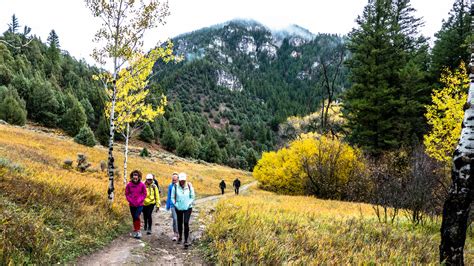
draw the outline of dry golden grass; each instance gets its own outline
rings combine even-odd
[[[258,190],[247,196],[227,198],[218,203],[213,217],[207,226],[206,234],[207,248],[211,258],[220,264],[258,264],[269,265],[288,264],[303,265],[328,264],[332,265],[355,264],[419,264],[438,264],[439,222],[429,222],[424,226],[415,226],[401,217],[393,224],[383,224],[378,222],[370,205],[317,199],[311,197],[281,196]],[[465,261],[469,266],[474,263],[473,236],[468,236],[465,254]]]
[[[107,159],[107,150],[103,148],[91,148],[76,144],[69,138],[60,139],[50,134],[35,132],[16,127],[0,125],[0,215],[1,225],[0,264],[29,262],[36,263],[51,263],[69,260],[102,244],[128,228],[129,224],[129,210],[124,195],[124,186],[122,177],[116,181],[116,197],[111,209],[107,197],[108,178],[105,173],[99,170],[100,161]],[[138,169],[145,173],[155,173],[165,192],[170,181],[169,175],[174,171],[187,173],[199,197],[210,195],[219,194],[218,182],[223,178],[230,183],[237,176],[245,183],[252,180],[250,173],[220,166],[196,164],[185,162],[178,162],[173,165],[132,156],[129,160],[129,170]],[[86,154],[93,169],[84,173],[62,168],[63,161],[68,158],[75,161],[78,153]],[[121,169],[123,162],[122,155],[116,151],[116,161]]]

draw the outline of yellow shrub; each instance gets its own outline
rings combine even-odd
[[[288,148],[283,148],[276,152],[272,152],[264,153],[254,169],[253,175],[260,183],[262,188],[280,193],[291,194],[295,194],[314,193],[319,196],[329,198],[339,198],[343,197],[351,178],[358,178],[363,170],[364,166],[360,151],[344,143],[337,139],[332,139],[325,136],[318,136],[314,134],[304,134],[297,140],[290,143]]]

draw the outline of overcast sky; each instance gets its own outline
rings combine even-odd
[[[254,19],[271,28],[282,28],[291,24],[297,24],[315,33],[321,32],[330,33],[346,34],[356,25],[355,20],[362,12],[367,0],[169,0],[170,15],[166,20],[166,25],[159,27],[146,35],[145,44],[147,50],[159,42],[183,33],[230,20],[236,18],[243,18]],[[0,0],[0,31],[4,33],[13,13],[18,17],[21,26],[26,25],[32,28],[32,32],[45,41],[51,29],[55,29],[59,37],[61,47],[77,59],[84,58],[90,63],[94,63],[89,55],[93,47],[92,38],[101,23],[93,18],[82,0]],[[417,15],[424,18],[425,24],[422,33],[433,40],[433,34],[440,29],[442,20],[446,18],[454,0],[411,0],[413,7],[417,9]]]

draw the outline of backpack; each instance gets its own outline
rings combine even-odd
[[[177,184],[174,184],[174,186],[175,192],[174,190],[175,202],[177,199]],[[187,185],[190,192],[189,195],[190,199],[191,197],[191,188],[190,183],[187,182]]]

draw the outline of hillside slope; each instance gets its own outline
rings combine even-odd
[[[120,177],[116,184],[116,198],[111,209],[106,196],[107,178],[105,172],[100,172],[99,163],[107,157],[106,149],[100,147],[90,148],[74,143],[70,138],[49,133],[43,133],[12,126],[0,125],[0,219],[5,222],[1,223],[0,264],[17,263],[30,263],[49,264],[68,261],[109,241],[120,233],[129,229],[129,209],[124,197],[124,186]],[[202,165],[183,160],[172,162],[168,160],[148,159],[132,156],[129,161],[129,169],[138,169],[145,173],[155,173],[165,192],[172,171],[187,172],[196,190],[198,197],[219,194],[218,184],[221,178],[230,183],[237,176],[245,183],[252,179],[249,173],[216,165]],[[75,160],[78,153],[86,154],[92,167],[82,174],[74,169],[63,169],[63,161],[68,158]],[[116,153],[117,162],[120,166],[123,159],[121,155]]]

